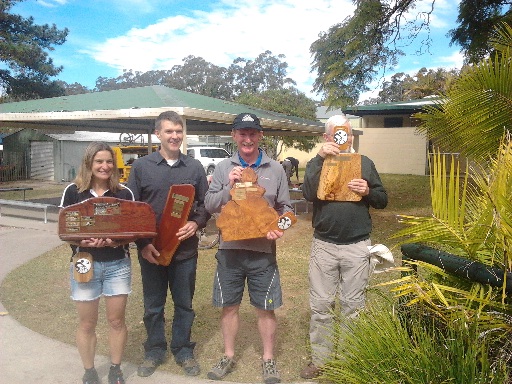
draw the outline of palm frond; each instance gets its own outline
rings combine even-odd
[[[503,23],[497,27],[495,32],[491,38],[490,41],[495,50],[501,52],[506,51],[512,49],[512,26],[505,23]]]
[[[497,152],[501,138],[505,132],[511,129],[512,113],[512,56],[510,50],[501,51],[496,57],[486,59],[475,66],[469,67],[457,81],[445,97],[441,98],[435,106],[425,108],[425,112],[414,115],[422,122],[418,130],[426,135],[434,141],[441,142],[444,148],[453,152],[459,152],[476,160],[485,161]]]

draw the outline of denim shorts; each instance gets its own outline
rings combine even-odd
[[[131,258],[124,258],[118,260],[101,262],[93,261],[93,276],[89,282],[77,282],[73,277],[73,263],[70,264],[71,298],[76,301],[92,301],[98,299],[101,295],[110,296],[122,295],[131,293]]]

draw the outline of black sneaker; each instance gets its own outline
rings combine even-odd
[[[164,360],[158,360],[150,359],[146,358],[142,364],[138,367],[137,372],[138,376],[145,377],[151,376],[154,373],[158,366],[164,363]]]
[[[182,368],[185,374],[189,376],[196,376],[200,374],[200,369],[199,365],[196,360],[193,357],[178,363]]]
[[[207,377],[212,380],[220,380],[225,377],[228,373],[232,372],[235,366],[235,360],[231,359],[224,355],[219,362],[207,373]]]
[[[277,369],[276,362],[274,359],[270,359],[262,361],[263,380],[265,384],[272,384],[279,383],[281,380],[280,375]]]
[[[93,367],[94,368],[86,369],[82,379],[83,384],[98,384],[100,383],[98,374],[95,368]]]
[[[120,368],[111,366],[109,371],[108,378],[108,383],[111,384],[125,384],[125,381],[123,377],[123,374]]]

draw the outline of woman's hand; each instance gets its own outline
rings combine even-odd
[[[106,245],[106,241],[105,239],[97,238],[91,238],[87,239],[82,239],[78,244],[78,246],[83,247],[92,247],[96,248],[105,247]]]

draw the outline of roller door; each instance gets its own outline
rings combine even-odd
[[[53,146],[53,142],[49,141],[32,141],[30,147],[30,179],[41,180],[45,180],[54,181],[54,169]]]

